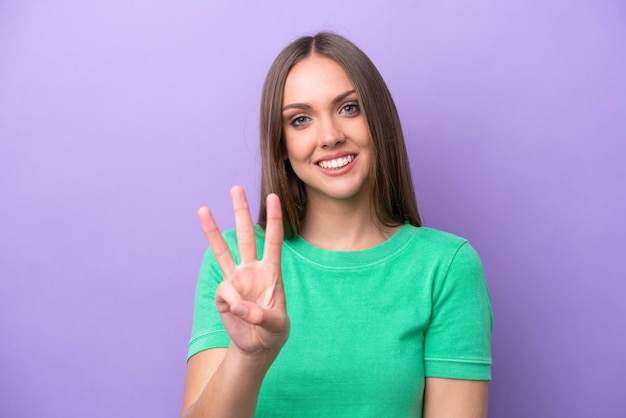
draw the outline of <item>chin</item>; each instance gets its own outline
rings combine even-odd
[[[362,199],[367,198],[367,188],[357,187],[347,187],[343,188],[323,189],[311,190],[306,194],[313,193],[325,198],[329,199],[340,200],[345,201],[355,199]]]

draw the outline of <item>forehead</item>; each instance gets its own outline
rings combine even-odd
[[[307,102],[316,98],[330,97],[334,97],[347,91],[354,89],[353,83],[343,68],[334,60],[330,58],[317,55],[313,55],[302,60],[292,67],[286,78],[283,96],[283,105],[296,102]]]

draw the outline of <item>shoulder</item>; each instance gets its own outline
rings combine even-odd
[[[448,232],[426,227],[404,226],[408,244],[404,252],[404,258],[409,257],[421,266],[426,267],[441,281],[450,276],[459,277],[463,279],[468,276],[480,277],[484,275],[482,262],[477,252],[467,239]]]
[[[467,239],[448,232],[428,227],[417,227],[410,225],[406,225],[402,228],[406,238],[412,246],[417,247],[422,251],[443,254],[452,254],[452,255],[464,247],[472,248]]]
[[[409,224],[405,224],[403,229],[407,229],[410,234],[424,240],[428,240],[435,243],[448,244],[459,244],[463,242],[468,241],[464,238],[456,235],[452,233],[437,229],[425,226],[417,227]]]

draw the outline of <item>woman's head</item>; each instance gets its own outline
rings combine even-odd
[[[371,138],[373,159],[370,169],[370,196],[374,215],[381,225],[391,226],[408,222],[417,226],[421,225],[414,194],[409,165],[399,119],[393,100],[381,76],[369,58],[351,42],[338,35],[330,33],[320,33],[314,36],[301,37],[287,46],[277,57],[269,70],[262,92],[261,113],[262,193],[259,223],[264,226],[266,219],[265,196],[269,193],[277,193],[281,198],[286,238],[299,234],[300,224],[305,215],[307,198],[304,185],[294,172],[288,160],[284,160],[285,150],[283,131],[282,105],[285,82],[290,71],[297,63],[314,54],[332,59],[340,65],[351,80],[366,118]]]

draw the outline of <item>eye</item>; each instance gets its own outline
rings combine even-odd
[[[354,115],[359,113],[360,109],[360,108],[359,104],[355,103],[347,103],[342,107],[340,112],[349,115]]]
[[[294,127],[298,127],[303,125],[307,123],[310,119],[309,117],[301,115],[298,115],[290,119],[290,125]]]

